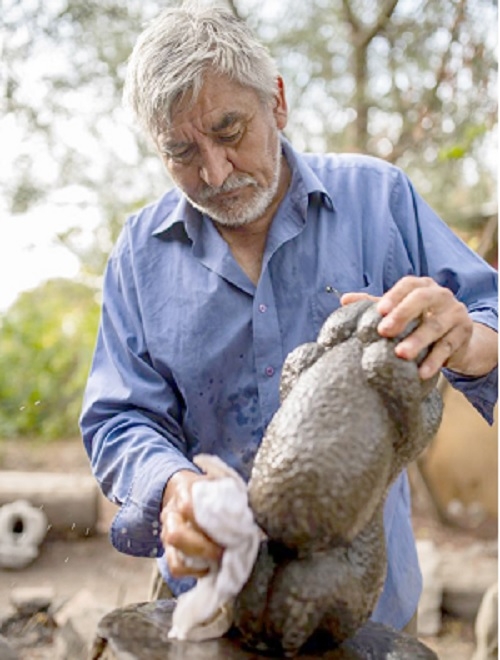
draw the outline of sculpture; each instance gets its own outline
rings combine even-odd
[[[254,649],[277,651],[293,656],[315,634],[324,633],[338,643],[352,636],[368,619],[382,590],[386,561],[382,508],[390,485],[402,470],[422,452],[439,427],[442,410],[441,398],[435,386],[438,377],[423,382],[417,373],[423,354],[415,362],[398,359],[393,348],[403,335],[393,340],[381,338],[376,329],[380,318],[372,301],[361,301],[335,311],[325,322],[315,342],[301,345],[288,356],[284,364],[281,381],[281,405],[269,425],[255,459],[249,485],[249,500],[257,522],[269,538],[262,543],[252,574],[235,602],[235,623],[245,642]],[[404,334],[408,334],[416,326],[414,322]]]

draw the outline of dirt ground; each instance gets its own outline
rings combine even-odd
[[[108,540],[107,529],[116,508],[102,498],[100,502],[100,534],[83,539],[67,541],[61,540],[47,541],[42,544],[40,556],[32,565],[20,571],[0,570],[0,620],[12,611],[9,596],[14,587],[27,587],[50,586],[54,589],[56,602],[61,604],[82,589],[89,590],[98,603],[109,609],[130,603],[144,601],[147,597],[150,577],[154,560],[128,557],[115,551]],[[7,441],[1,440],[0,445],[0,470],[47,471],[73,473],[90,473],[87,458],[78,440],[47,444]],[[445,617],[443,629],[439,636],[422,638],[423,642],[432,648],[441,660],[470,660],[474,648],[473,625],[469,623]],[[419,530],[424,530],[427,537],[431,529],[432,538],[438,543],[466,544],[477,540],[477,534],[444,528],[429,518],[423,509],[415,514],[415,526],[418,537]],[[496,537],[496,529],[490,528],[486,533],[487,537]]]

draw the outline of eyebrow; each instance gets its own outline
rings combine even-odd
[[[221,119],[221,120],[212,126],[212,132],[218,132],[232,126],[239,121],[243,120],[243,115],[239,112],[227,112]]]
[[[224,130],[243,120],[244,116],[241,112],[227,112],[218,122],[212,125],[211,132],[216,133]],[[191,146],[191,142],[171,142],[168,139],[162,147],[162,150],[170,152],[183,149]]]
[[[160,145],[160,150],[163,152],[172,152],[184,149],[192,145],[188,142],[170,142],[167,140],[164,144]]]

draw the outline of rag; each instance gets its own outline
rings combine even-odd
[[[181,640],[199,641],[221,637],[231,626],[233,619],[233,606],[234,600],[250,576],[263,534],[255,522],[253,514],[248,502],[247,485],[238,473],[216,456],[201,454],[194,458],[194,462],[210,479],[194,482],[192,489],[193,507],[196,523],[207,535],[225,549],[220,564],[213,562],[204,564],[209,570],[207,575],[199,578],[194,588],[178,597],[169,637]],[[200,568],[200,562],[196,558],[184,557],[185,563]]]

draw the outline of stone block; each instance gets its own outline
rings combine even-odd
[[[20,660],[18,654],[3,636],[0,635],[0,658],[3,660]]]
[[[47,611],[51,606],[55,597],[55,592],[52,586],[48,586],[30,587],[15,587],[10,593],[9,599],[11,604],[19,614],[29,616],[41,611]]]
[[[102,617],[109,612],[109,608],[102,607],[88,590],[84,589],[76,593],[55,615],[55,620],[59,628],[58,651],[58,660],[87,660],[89,655],[98,624]]]
[[[48,533],[52,536],[87,536],[95,532],[98,519],[98,488],[96,480],[90,475],[40,472],[22,472],[9,470],[0,472],[0,506],[19,500],[25,500],[45,513],[48,520]]]
[[[442,606],[443,610],[456,617],[470,621],[474,621],[478,613],[483,596],[492,583],[498,581],[498,561],[496,553],[496,544],[489,549],[485,544],[478,543],[463,549],[442,549],[441,575],[443,583],[443,599]]]

